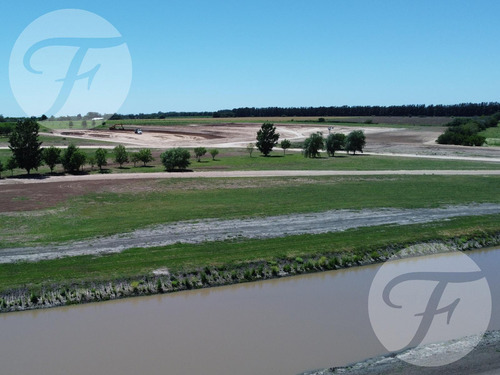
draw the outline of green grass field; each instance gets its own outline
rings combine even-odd
[[[142,120],[138,119],[108,120],[105,125],[117,124],[141,126],[166,126],[196,124],[244,123],[262,123],[268,121],[277,124],[312,123],[310,124],[330,126],[332,125],[345,126],[364,126],[369,127],[373,126],[380,127],[396,127],[406,128],[418,126],[441,126],[450,121],[450,118],[440,117],[427,117],[422,118],[418,117],[379,117],[375,116],[365,117],[339,117],[331,116],[323,117],[326,121],[320,121],[318,117],[300,117],[281,116],[279,117],[228,117],[224,118],[202,117],[176,117],[161,119]]]
[[[167,267],[172,273],[201,269],[206,266],[223,266],[231,267],[249,262],[262,260],[271,261],[277,259],[313,256],[319,254],[338,253],[362,253],[369,254],[372,250],[430,240],[446,239],[451,237],[476,236],[498,232],[500,219],[500,215],[480,217],[461,218],[424,225],[390,226],[373,227],[348,230],[344,232],[315,235],[304,235],[273,239],[214,242],[199,245],[179,244],[164,247],[143,249],[130,249],[118,254],[99,256],[82,256],[65,258],[34,263],[0,264],[0,292],[11,289],[27,286],[35,290],[42,286],[63,285],[74,283],[107,281],[148,275],[155,269]]]
[[[412,208],[487,202],[500,202],[500,176],[481,177],[459,176],[380,176],[376,177],[345,177],[222,179],[181,179],[153,180],[135,185],[130,188],[135,191],[114,193],[106,192],[94,193],[70,199],[54,208],[28,213],[0,214],[0,247],[10,247],[76,240],[131,231],[143,227],[156,224],[207,218],[225,219],[323,211],[334,209],[354,209],[388,207]],[[31,199],[28,197],[20,197],[16,199]]]
[[[224,171],[247,170],[377,170],[475,170],[500,169],[500,163],[490,162],[460,161],[432,159],[379,156],[373,156],[360,154],[350,155],[339,153],[333,158],[329,157],[323,152],[321,158],[314,159],[304,158],[301,153],[288,151],[286,155],[279,149],[273,152],[270,157],[263,157],[255,150],[252,157],[243,149],[226,150],[222,149],[214,161],[208,153],[199,163],[192,155],[190,169],[194,171]],[[105,167],[107,173],[148,173],[161,172],[165,170],[159,156],[162,151],[154,151],[156,160],[144,168],[140,162],[135,168],[132,162],[125,164],[121,169],[117,164],[113,164],[113,157],[112,150],[108,150],[108,161],[109,165]],[[0,150],[0,160],[5,165],[11,154],[10,150]],[[85,168],[85,173],[99,173],[98,169],[87,164]],[[49,167],[43,166],[39,168],[39,173],[46,174],[50,172]],[[27,172],[17,168],[14,172],[14,177],[23,175]],[[82,149],[89,156],[95,153],[95,149]],[[55,173],[63,172],[62,165],[56,165]],[[11,176],[10,171],[6,171],[3,176]],[[137,148],[129,148],[128,151],[137,151]]]
[[[493,128],[489,128],[479,133],[481,135],[485,137],[486,139],[486,144],[489,146],[500,146],[500,126],[498,126]]]

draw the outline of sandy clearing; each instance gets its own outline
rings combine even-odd
[[[113,144],[122,144],[129,148],[143,148],[166,149],[174,147],[183,147],[190,148],[202,146],[209,148],[241,148],[255,142],[256,134],[262,123],[224,123],[174,125],[164,126],[142,126],[143,131],[142,135],[135,134],[133,130],[137,126],[125,125],[126,130],[54,130],[50,135],[75,139],[84,139],[88,141],[106,141],[112,143],[107,145],[96,143],[96,147],[113,148]],[[372,126],[345,126],[333,124],[331,132],[347,134],[355,129],[365,131],[367,143],[364,152],[376,154],[382,154],[393,156],[403,154],[408,157],[419,155],[429,155],[437,158],[444,156],[452,158],[465,157],[495,158],[500,159],[500,147],[473,147],[446,145],[439,145],[434,142],[443,131],[445,127],[437,126],[432,126],[405,128],[392,128]],[[329,131],[329,125],[324,125],[300,123],[280,123],[275,126],[282,139],[286,138],[292,141],[301,141],[314,132],[321,132],[326,136]],[[93,146],[80,146],[87,149]],[[6,149],[6,143],[0,149]]]
[[[10,263],[18,261],[36,261],[71,256],[120,252],[127,249],[138,247],[144,248],[169,245],[177,243],[189,243],[193,244],[214,241],[221,241],[238,238],[257,239],[273,238],[301,234],[317,234],[342,231],[353,228],[384,225],[403,225],[433,222],[463,216],[476,216],[500,213],[500,204],[479,204],[451,206],[441,208],[399,209],[392,208],[353,210],[334,210],[323,212],[274,216],[261,218],[239,219],[228,220],[210,219],[195,221],[185,221],[151,227],[117,235],[51,246],[41,246],[5,249],[0,249],[0,263]]]

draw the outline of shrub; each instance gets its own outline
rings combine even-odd
[[[327,258],[324,256],[323,256],[319,259],[318,264],[319,267],[323,267],[327,265]]]
[[[208,280],[207,276],[205,272],[201,272],[201,282],[204,284],[208,284]]]
[[[154,159],[152,155],[151,149],[141,149],[137,154],[137,160],[143,162],[143,166],[146,166],[147,164],[148,163],[154,161]]]
[[[53,172],[55,165],[61,162],[61,149],[51,146],[51,147],[43,149],[42,152],[42,159],[45,163],[50,169],[51,173]]]
[[[36,294],[32,293],[31,294],[30,299],[31,303],[36,304],[38,303],[39,299],[39,298]]]
[[[124,146],[123,145],[119,145],[114,148],[115,162],[119,164],[121,169],[123,164],[129,162],[129,159],[128,154]]]
[[[168,150],[161,154],[161,159],[162,163],[167,171],[171,171],[175,169],[186,169],[190,164],[190,154],[188,150],[181,148],[173,148],[175,149]]]
[[[253,268],[252,270],[248,269],[246,271],[245,269],[244,276],[245,280],[251,281],[253,278],[252,274]]]
[[[215,158],[219,153],[220,152],[216,149],[211,149],[209,152],[212,157],[212,160],[215,160]]]
[[[330,269],[335,269],[338,264],[339,263],[337,258],[335,257],[333,257],[333,258],[329,260],[328,265]]]
[[[198,162],[201,162],[201,157],[205,155],[207,151],[206,148],[202,147],[196,147],[198,148],[194,148],[194,152]]]
[[[95,161],[100,171],[102,171],[102,167],[107,165],[107,150],[100,148],[98,148],[95,153]]]
[[[86,160],[86,156],[79,148],[72,144],[70,144],[62,155],[61,162],[64,168],[64,170],[70,173],[75,173],[85,164]]]
[[[320,156],[320,155],[319,151],[323,149],[324,149],[324,140],[321,132],[311,134],[304,142],[303,151],[304,156],[310,158],[315,158]]]
[[[286,148],[287,149],[291,147],[291,142],[287,139],[283,139],[280,144],[280,146],[283,150],[284,156],[286,152]]]

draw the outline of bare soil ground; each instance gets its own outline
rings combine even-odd
[[[6,249],[0,249],[0,263],[8,263],[20,261],[36,261],[67,256],[88,255],[93,255],[105,253],[115,253],[135,247],[154,247],[171,245],[177,243],[201,243],[241,238],[254,239],[276,238],[290,235],[309,234],[316,234],[342,231],[353,228],[384,225],[404,225],[445,220],[453,217],[495,214],[500,213],[500,204],[475,204],[437,208],[405,209],[366,209],[358,211],[348,210],[332,210],[327,212],[285,215],[271,217],[227,220],[211,219],[179,222],[172,224],[160,225],[122,234],[53,246],[41,246]]]
[[[125,130],[54,130],[53,135],[71,138],[79,138],[89,140],[104,140],[132,147],[143,147],[164,149],[174,147],[214,147],[221,148],[244,147],[249,143],[255,142],[255,136],[262,123],[247,123],[243,124],[227,123],[217,123],[215,124],[193,124],[173,126],[142,126],[143,134],[134,134],[134,125],[125,126]],[[410,128],[392,128],[372,126],[343,126],[333,124],[333,131],[346,134],[354,130],[363,130],[366,135],[367,142],[365,150],[372,153],[384,153],[426,155],[487,157],[500,157],[500,147],[474,147],[439,145],[434,142],[444,129],[440,126],[430,126]],[[319,131],[328,134],[328,125],[308,124],[275,124],[281,139],[285,138],[294,141],[301,141],[313,133]]]

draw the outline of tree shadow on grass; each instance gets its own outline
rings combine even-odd
[[[191,169],[173,169],[171,170],[166,170],[167,172],[172,173],[182,173],[195,172]]]
[[[34,173],[28,174],[27,173],[25,174],[17,175],[13,177],[9,176],[9,178],[23,179],[32,180],[42,180],[47,178],[50,176],[38,173]]]

